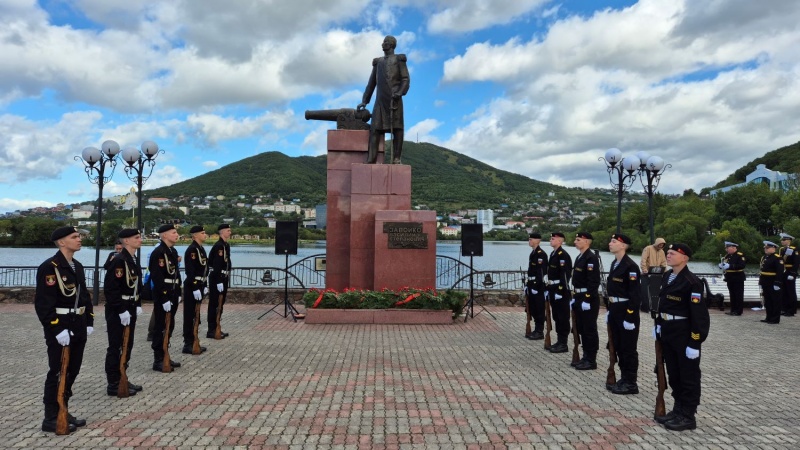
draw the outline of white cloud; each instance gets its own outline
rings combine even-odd
[[[431,134],[434,130],[441,126],[441,122],[435,119],[429,118],[416,123],[405,132],[405,140],[423,142],[438,143],[439,140]]]
[[[159,170],[153,172],[153,174],[143,187],[143,191],[171,185],[186,180],[186,178],[177,167],[170,165],[160,166]]]
[[[798,48],[800,32],[796,27],[770,28],[748,35],[713,30],[705,34],[693,27],[691,36],[678,34],[691,11],[681,3],[644,0],[624,10],[606,10],[586,18],[570,17],[553,24],[547,35],[525,42],[516,37],[501,44],[480,43],[472,45],[463,54],[444,62],[444,82],[492,81],[507,88],[502,96],[475,110],[443,145],[504,169],[569,186],[590,176],[596,186],[609,184],[603,166],[597,160],[607,147],[619,147],[626,153],[644,150],[661,156],[674,167],[661,183],[664,190],[681,193],[687,186],[710,186],[728,175],[725,167],[737,168],[769,150],[793,143],[800,138],[800,128],[794,119],[800,112],[800,65],[785,56],[785,48]],[[696,72],[710,68],[724,68],[723,73],[707,76]],[[769,11],[759,11],[760,17],[751,17],[749,22],[762,23]],[[787,15],[798,16],[800,9],[795,6]],[[715,19],[724,20],[722,12]]]
[[[41,200],[20,199],[4,198],[0,198],[0,211],[8,211],[25,210],[38,207],[50,207],[55,206],[55,203]]]
[[[432,33],[459,33],[483,29],[491,26],[505,24],[522,16],[549,2],[549,0],[464,0],[457,2],[446,2],[447,7],[432,14],[428,21],[428,30]]]
[[[208,168],[215,168],[219,167],[219,163],[216,161],[204,161],[202,164],[203,167]]]

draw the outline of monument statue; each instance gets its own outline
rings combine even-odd
[[[372,113],[372,120],[370,128],[369,147],[367,163],[372,165],[376,162],[378,150],[378,138],[380,134],[391,133],[392,137],[392,164],[401,164],[401,158],[404,135],[403,102],[402,98],[408,91],[410,83],[409,73],[406,64],[407,59],[405,54],[394,54],[397,42],[393,36],[386,36],[382,44],[383,56],[374,59],[372,63],[372,71],[361,102],[357,107],[357,111],[364,110],[371,99],[373,91],[377,91]]]

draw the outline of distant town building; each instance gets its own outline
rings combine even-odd
[[[483,224],[483,232],[486,233],[491,230],[494,226],[494,212],[491,210],[478,210],[476,216],[476,223]]]
[[[327,229],[327,204],[321,204],[315,206],[316,224],[318,229]]]
[[[711,196],[750,184],[766,184],[771,190],[778,191],[776,190],[789,191],[796,180],[796,174],[790,174],[777,171],[773,171],[769,169],[763,164],[759,164],[754,171],[747,175],[745,182],[709,191]]]

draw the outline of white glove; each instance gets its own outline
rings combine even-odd
[[[659,325],[655,325],[653,328],[653,338],[656,339],[661,332],[661,326]]]
[[[723,268],[723,269],[727,269],[726,270],[730,268],[730,264],[728,263],[724,263]]]
[[[700,353],[699,349],[694,349],[690,347],[686,347],[686,357],[689,359],[695,359],[699,357]]]
[[[725,267],[724,268],[725,263],[719,263],[718,266],[720,269],[724,269]]]
[[[527,286],[523,288],[523,293],[524,295],[528,295],[528,288]]]
[[[607,324],[609,323],[609,319],[610,311],[607,311],[606,315],[605,316],[605,323]]]
[[[129,326],[130,323],[131,315],[128,311],[124,311],[124,312],[119,314],[120,320],[122,326]]]
[[[137,305],[136,312],[137,317],[143,313],[143,311],[142,307],[138,306]]]
[[[554,299],[557,300],[562,298],[562,296],[558,294],[554,294]]]
[[[178,303],[181,303],[182,302],[182,298],[180,295],[178,298]]]
[[[633,330],[636,328],[635,324],[625,321],[623,321],[623,326],[625,330]]]
[[[87,337],[91,335],[93,333],[94,329],[92,326],[87,326]]]
[[[162,305],[165,312],[170,312],[171,310],[171,302],[168,301]]]
[[[570,300],[570,305],[569,303],[570,308],[572,308],[575,302],[575,299],[574,298]],[[561,297],[557,295],[556,297],[557,299],[561,298]]]
[[[57,336],[56,334],[56,338],[59,344],[63,346],[68,346],[70,342],[70,338],[68,330],[62,330]]]
[[[581,309],[584,311],[588,311],[591,309],[591,305],[590,304],[586,302],[582,302],[581,305]]]
[[[787,278],[788,281],[790,281],[794,280],[795,277],[792,275],[788,275]]]
[[[216,287],[218,292],[222,292],[224,289],[223,283],[217,283]]]
[[[531,292],[533,295],[537,295],[538,293],[538,291],[536,290],[531,290]]]
[[[202,294],[200,290],[194,290],[193,293],[194,299],[198,301],[201,301],[202,297]]]
[[[203,294],[206,295],[209,293],[209,290],[207,286],[205,288],[204,286]]]
[[[774,285],[773,287],[775,291],[779,291],[781,289],[779,285]]]

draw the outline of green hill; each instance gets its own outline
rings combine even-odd
[[[510,202],[528,202],[548,192],[567,193],[574,190],[499,170],[472,158],[432,144],[405,142],[404,147],[403,162],[412,166],[412,200],[414,204],[424,204],[434,209],[444,208],[481,207]],[[326,196],[326,156],[308,157],[290,157],[278,152],[267,152],[242,160],[194,178],[169,186],[145,192],[148,197],[164,197],[222,195],[230,197],[242,194],[253,195],[272,194],[273,198],[300,198],[304,204],[324,203]]]
[[[755,159],[739,169],[720,182],[709,188],[702,189],[703,194],[709,190],[723,187],[744,182],[746,180],[746,176],[755,170],[757,165],[763,164],[770,170],[792,173],[800,173],[800,142],[771,151],[760,157]]]

